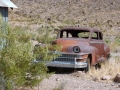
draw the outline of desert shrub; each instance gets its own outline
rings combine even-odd
[[[120,46],[120,34],[119,32],[115,39],[116,44]]]
[[[37,41],[41,43],[49,43],[55,39],[55,37],[49,37],[48,34],[46,34],[42,36],[37,36]]]
[[[1,20],[3,19],[0,19],[1,26],[0,31],[0,43],[3,43],[4,41],[4,44],[2,44],[2,47],[0,51],[0,89],[5,90],[12,90],[16,88],[21,86],[24,87],[29,86],[31,87],[37,84],[44,78],[48,76],[47,72],[47,68],[44,63],[33,63],[34,58],[36,57],[35,53],[33,53],[33,49],[30,41],[31,37],[24,29],[20,27],[15,27],[17,28],[12,29]],[[6,32],[3,31],[6,30]],[[43,51],[45,51],[44,49]]]
[[[72,23],[71,22],[70,20],[65,20],[64,23],[68,25]]]
[[[109,45],[112,52],[120,52],[120,48],[119,50],[120,46],[120,33],[118,31],[117,33],[113,41],[112,41],[109,39],[104,40],[109,44]]]
[[[48,60],[46,61],[52,60],[52,59],[57,57],[59,54],[54,54],[51,52],[56,51],[60,51],[61,47],[61,45],[47,45],[41,46],[43,45],[38,45],[34,47],[34,52],[36,56],[37,61],[38,60],[42,60],[44,61]]]
[[[38,42],[43,43],[49,43],[55,39],[54,33],[50,33],[54,31],[51,30],[55,30],[53,28],[49,27],[42,27],[44,28],[41,27],[37,30],[39,35],[38,34],[36,38]]]
[[[108,44],[112,43],[111,42],[110,40],[106,39],[105,38],[105,42]]]

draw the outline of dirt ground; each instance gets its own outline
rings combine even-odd
[[[73,69],[55,69],[54,71],[55,73],[50,76],[50,77],[43,80],[39,85],[34,88],[36,90],[120,90],[120,83],[116,83],[112,81],[114,80],[111,79],[107,80],[102,80],[96,79],[93,75],[93,77],[89,75],[82,70],[76,70],[76,71]],[[114,56],[120,56],[120,53],[116,54],[112,54],[112,58]]]
[[[64,74],[66,73],[62,74],[54,74],[50,77],[46,79],[43,80],[41,84],[36,87],[35,90],[120,90],[120,84],[111,82],[109,81],[103,81],[105,82],[98,81],[94,81],[94,80],[90,78],[90,79],[84,77],[84,74],[81,73],[81,71],[77,71],[79,72],[72,73],[66,74],[68,73]]]

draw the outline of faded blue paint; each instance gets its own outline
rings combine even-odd
[[[1,33],[4,34],[6,34],[7,30],[6,29],[6,24],[8,21],[8,7],[0,7],[0,14],[1,14],[3,18],[3,22],[1,24],[0,22],[1,26],[0,24],[1,28],[0,29],[1,29]],[[1,37],[0,40],[0,51],[4,46],[6,41],[5,38]]]
[[[6,24],[8,22],[8,7],[12,7],[12,8],[19,8],[13,3],[10,0],[0,0],[0,13],[2,15],[3,18],[3,21],[4,21],[3,23],[0,23],[0,30],[2,34],[6,34],[7,33],[7,27]],[[0,49],[2,49],[4,46],[6,42],[6,39],[4,37],[0,37]],[[4,23],[4,22],[6,22]]]
[[[7,22],[8,20],[8,7],[0,7],[0,12],[2,16],[4,21]]]

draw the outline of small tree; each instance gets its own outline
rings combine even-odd
[[[3,29],[5,25],[1,18],[0,21],[1,24],[0,29],[0,43],[4,42],[2,41],[4,38],[5,42],[1,50],[0,51],[0,89],[3,90],[12,90],[18,87],[23,86],[21,87],[27,86],[31,86],[31,87],[37,84],[44,78],[48,76],[47,71],[47,69],[44,63],[34,63],[33,61],[36,56],[33,52],[33,49],[31,44],[30,39],[31,38],[29,34],[27,34],[23,28],[19,27],[14,28],[16,29],[12,29],[6,25],[5,29],[8,31],[5,33],[3,33]],[[43,50],[44,55],[48,55],[46,51],[48,49],[44,50],[43,48],[42,52]],[[38,57],[38,52],[37,55]],[[40,52],[39,54],[41,54]]]

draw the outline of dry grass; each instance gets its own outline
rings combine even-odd
[[[111,57],[110,60],[105,62],[106,63],[101,63],[101,68],[96,70],[95,68],[91,68],[91,69],[88,74],[89,75],[93,77],[97,77],[99,80],[104,76],[111,76],[111,80],[112,79],[116,76],[116,74],[120,73],[120,67],[119,69],[120,65],[120,60],[119,62],[120,58],[118,57]]]

